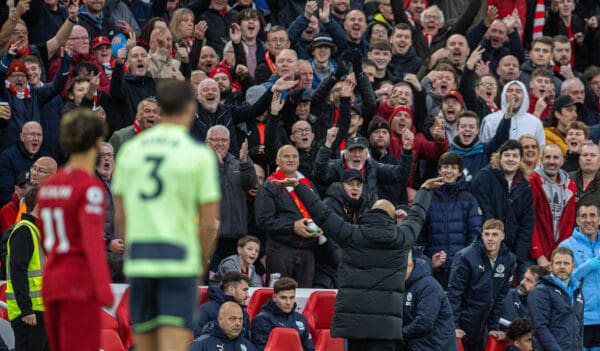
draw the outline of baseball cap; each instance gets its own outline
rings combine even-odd
[[[359,148],[367,149],[368,147],[368,143],[367,139],[361,136],[357,136],[355,137],[351,137],[346,140],[346,150],[350,150],[354,148],[361,147]]]
[[[575,105],[575,103],[571,98],[570,96],[566,95],[560,95],[554,100],[552,112],[559,111],[563,108],[568,107]]]
[[[364,178],[362,174],[359,170],[353,169],[347,169],[342,173],[340,181],[343,183],[349,182],[350,181],[356,179],[362,182],[364,182]]]

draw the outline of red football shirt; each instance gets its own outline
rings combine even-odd
[[[105,245],[103,237],[104,225],[104,192],[102,182],[84,171],[66,166],[62,168],[41,186],[38,195],[39,216],[41,223],[43,245],[47,256],[43,274],[43,296],[45,301],[58,300],[97,301],[102,305],[110,305],[113,300],[110,284],[110,277],[106,259]]]

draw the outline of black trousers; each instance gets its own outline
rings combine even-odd
[[[384,340],[375,340],[365,339],[367,340],[359,339],[348,339],[348,351],[395,351],[400,350],[400,341]]]
[[[270,282],[277,277],[290,277],[296,280],[299,288],[312,288],[315,266],[314,250],[310,249],[300,249],[287,246],[272,240],[267,242],[266,251],[266,267]]]
[[[42,312],[35,311],[37,323],[34,327],[26,324],[22,321],[22,317],[19,317],[12,321],[11,324],[14,334],[15,340],[15,351],[46,351],[49,349],[46,332],[45,330],[44,317]]]

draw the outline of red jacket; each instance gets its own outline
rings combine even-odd
[[[515,8],[517,9],[521,23],[524,28],[526,24],[527,6],[527,0],[487,0],[488,6],[496,6],[498,10],[498,18],[502,19],[507,16],[511,15]]]
[[[11,201],[4,205],[0,210],[0,234],[5,232],[9,228],[16,223],[16,219],[19,208],[19,200],[15,192],[11,200]]]
[[[535,216],[530,255],[534,259],[544,256],[549,260],[553,250],[558,247],[559,243],[571,236],[573,232],[576,208],[575,203],[577,188],[573,180],[569,179],[567,173],[561,170],[559,174],[559,181],[553,185],[555,190],[562,191],[564,203],[558,224],[558,239],[554,241],[554,229],[551,211],[549,201],[549,196],[543,186],[549,179],[539,174],[539,167],[531,175],[529,180],[533,195]]]

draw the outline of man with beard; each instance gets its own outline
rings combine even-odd
[[[160,107],[155,98],[149,97],[139,102],[137,110],[137,114],[133,125],[121,129],[113,133],[109,140],[109,142],[114,149],[114,154],[116,155],[123,144],[143,131],[152,127],[160,122]]]
[[[510,127],[510,118],[503,118],[499,125],[493,139],[488,143],[482,143],[479,139],[479,119],[475,113],[471,111],[465,111],[456,118],[456,135],[454,139],[450,140],[449,151],[462,156],[464,165],[463,172],[466,181],[470,183],[478,172],[489,163],[490,157],[500,146],[504,140],[508,139]]]
[[[546,36],[540,37],[533,40],[531,45],[531,49],[529,53],[530,59],[525,61],[521,66],[521,73],[519,79],[522,82],[527,86],[532,78],[532,74],[535,69],[540,67],[552,70],[550,63],[552,56],[553,41],[551,37]],[[559,91],[561,82],[557,77],[553,76],[552,78],[552,82],[555,86],[555,91]]]
[[[530,251],[530,257],[537,260],[537,264],[547,269],[550,269],[550,256],[553,250],[564,240],[572,234],[575,215],[575,204],[577,188],[575,182],[568,178],[568,173],[561,169],[564,162],[564,158],[560,147],[554,144],[549,144],[542,150],[542,164],[533,171],[529,179],[533,194],[535,214],[532,241]]]
[[[208,78],[214,79],[217,83],[219,87],[221,101],[220,102],[227,105],[240,105],[245,102],[243,94],[240,88],[240,83],[235,84],[235,83],[230,72],[226,67],[218,66],[213,69],[209,72]]]
[[[517,287],[510,289],[503,303],[499,317],[511,322],[519,318],[525,317],[530,318],[530,313],[527,301],[527,297],[535,287],[538,281],[549,273],[548,270],[543,267],[536,265],[534,265],[527,268],[523,278]],[[501,326],[502,331],[506,329],[506,327]]]
[[[588,202],[599,203],[600,199],[600,148],[598,145],[591,143],[585,143],[581,149],[581,153],[579,159],[580,168],[576,171],[569,174],[570,178],[574,180],[577,186],[577,203],[581,202],[583,203]]]
[[[19,136],[20,140],[10,147],[0,153],[0,207],[4,205],[10,201],[14,192],[14,187],[18,174],[23,171],[27,171],[32,165],[35,159],[40,156],[39,153],[43,139],[43,134],[41,125],[37,122],[32,121],[24,124]]]
[[[563,35],[557,35],[553,37],[553,45],[551,66],[552,66],[555,76],[562,81],[569,78],[572,78],[579,75],[571,65],[572,50],[571,43],[567,37]]]
[[[535,136],[542,149],[545,145],[545,137],[543,127],[541,121],[536,117],[526,112],[529,106],[529,96],[524,84],[520,81],[512,81],[504,86],[501,97],[501,102],[502,109],[487,116],[483,120],[480,135],[481,141],[485,143],[492,139],[502,119],[508,115],[511,120],[511,125],[509,137],[515,140],[525,134],[531,134]]]
[[[439,49],[431,55],[427,62],[426,68],[428,68],[421,72],[427,72],[427,69],[431,70],[439,63],[448,63],[453,66],[456,71],[463,72],[466,61],[469,56],[470,50],[466,37],[461,34],[453,34],[448,37],[444,47]]]
[[[423,59],[417,55],[414,47],[413,46],[413,37],[412,28],[407,23],[400,23],[394,26],[392,33],[390,37],[390,42],[392,46],[392,59],[390,65],[389,65],[391,73],[394,78],[393,82],[402,81],[407,73],[416,74],[423,64]]]
[[[571,249],[575,255],[574,262],[577,268],[574,274],[583,279],[583,293],[585,298],[584,311],[584,350],[596,351],[600,350],[600,311],[599,304],[600,300],[597,293],[600,286],[600,272],[598,269],[598,252],[600,248],[600,241],[598,240],[600,211],[597,203],[582,203],[577,207],[576,222],[578,227],[575,228],[571,237],[562,242],[559,246]],[[583,268],[588,265],[593,269]]]
[[[368,157],[368,143],[367,139],[361,136],[350,138],[346,140],[346,147],[340,159],[332,159],[332,150],[330,146],[337,133],[335,130],[328,132],[326,143],[319,150],[314,164],[313,175],[317,180],[326,184],[330,184],[341,179],[342,172],[347,169],[355,169],[363,172],[365,190],[371,192],[376,193],[378,184],[406,184],[411,173],[412,168],[413,156],[412,145],[408,141],[404,143],[404,147],[399,165],[383,164],[376,161]]]
[[[465,103],[462,94],[458,92],[453,90],[443,97],[440,112],[444,119],[445,130],[448,140],[453,140],[456,135],[457,131],[456,129],[457,125],[457,117],[464,111],[465,107]]]

